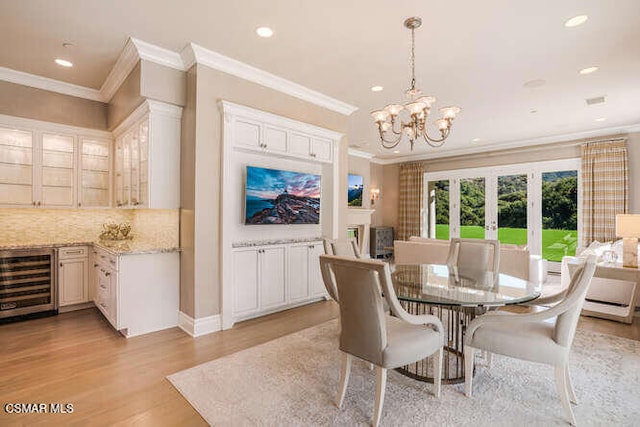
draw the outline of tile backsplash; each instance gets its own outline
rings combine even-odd
[[[157,243],[159,247],[179,247],[179,210],[158,210],[142,209],[138,210],[108,209],[55,209],[9,208],[0,210],[0,245],[56,243],[91,241],[97,240],[102,228],[102,224],[108,222],[129,222],[132,226],[132,233],[134,240]]]

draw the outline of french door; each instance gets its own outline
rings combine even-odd
[[[497,239],[504,245],[515,245],[528,248],[531,253],[539,255],[552,262],[560,262],[563,256],[575,254],[579,230],[578,218],[579,202],[579,159],[565,160],[429,173],[425,174],[427,222],[424,228],[428,237],[442,239],[454,237],[488,239]]]

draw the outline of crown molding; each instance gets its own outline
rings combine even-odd
[[[348,148],[348,155],[368,159],[370,160],[374,158],[375,154],[351,148]]]
[[[2,67],[0,67],[0,79],[11,82],[78,97],[104,102],[109,102],[139,61],[144,60],[185,72],[197,63],[264,86],[338,113],[349,116],[359,108],[354,106],[237,60],[207,49],[194,43],[190,43],[179,53],[130,37],[127,41],[116,62],[99,90],[75,85]]]
[[[441,151],[439,152],[434,151],[413,156],[405,156],[394,158],[380,158],[374,157],[371,162],[384,165],[436,159],[483,153],[492,153],[499,151],[522,148],[526,150],[530,147],[582,139],[588,139],[617,134],[636,132],[640,132],[640,123],[588,130],[579,132],[557,135],[553,135],[529,139],[514,140],[493,145],[478,145],[468,148]]]
[[[100,92],[103,102],[109,102],[136,65],[138,63],[139,57],[136,46],[133,42],[133,39],[129,38],[126,43],[116,62],[101,87]]]
[[[260,69],[237,60],[207,49],[194,43],[190,43],[185,48],[181,56],[189,60],[189,64],[198,63],[206,66],[264,86],[311,103],[347,116],[351,114],[359,108],[326,95]]]
[[[179,53],[169,50],[135,38],[130,38],[131,42],[135,45],[139,59],[145,60],[182,71],[186,69],[181,56]]]
[[[127,130],[135,123],[143,118],[147,113],[162,114],[180,120],[182,113],[182,108],[174,105],[151,99],[146,99],[116,127],[112,130],[114,137],[118,137]]]
[[[97,89],[89,88],[64,82],[41,76],[31,74],[4,67],[0,67],[0,80],[35,88],[54,92],[62,94],[91,100],[98,101],[102,101],[101,93]]]

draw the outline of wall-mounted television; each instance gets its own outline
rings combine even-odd
[[[268,224],[320,224],[320,214],[321,176],[314,174],[247,166],[246,171],[245,214],[245,224],[249,225]]]
[[[363,197],[363,176],[352,174],[348,174],[348,207],[362,207]]]

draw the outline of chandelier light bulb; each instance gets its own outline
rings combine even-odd
[[[442,114],[444,119],[449,119],[453,120],[460,111],[461,111],[459,107],[451,106],[447,107],[444,107],[439,110]]]
[[[418,102],[415,102],[405,105],[405,107],[412,115],[420,113],[426,106],[424,103]]]
[[[440,130],[441,131],[443,131],[449,128],[450,124],[448,120],[444,118],[443,118],[436,120],[436,124]]]
[[[382,130],[385,131],[389,131],[387,130],[391,129],[391,124],[387,122],[383,122],[382,125]]]
[[[436,102],[436,98],[432,96],[422,96],[416,100],[416,102],[420,102],[425,104],[427,109],[431,109],[429,108]]]
[[[388,116],[389,114],[387,111],[383,110],[378,110],[371,113],[371,115],[375,122],[384,122]]]
[[[404,108],[402,105],[398,104],[389,104],[383,109],[387,112],[393,116],[395,116],[399,114]]]

